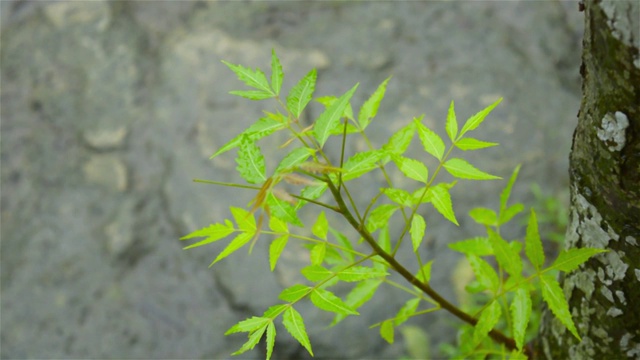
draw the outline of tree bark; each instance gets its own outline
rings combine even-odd
[[[544,310],[539,336],[534,343],[535,359],[640,359],[640,53],[640,5],[639,1],[602,0],[585,3],[585,27],[581,72],[583,80],[583,95],[570,158],[571,218],[565,241],[565,248],[607,248],[609,252],[595,256],[577,270],[560,279],[575,323],[582,340],[575,339],[548,310]]]

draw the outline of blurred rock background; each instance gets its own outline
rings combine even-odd
[[[243,336],[222,336],[231,325],[276,303],[279,290],[297,280],[296,271],[306,260],[304,252],[294,247],[283,255],[281,270],[269,274],[264,236],[250,257],[240,253],[207,269],[223,244],[183,252],[179,236],[229,216],[228,206],[246,206],[251,194],[191,182],[193,178],[238,181],[232,154],[209,161],[211,153],[258,118],[262,109],[273,110],[273,103],[247,101],[227,93],[244,87],[220,60],[268,70],[272,47],[278,52],[285,70],[285,91],[314,66],[319,72],[316,96],[341,94],[357,82],[361,84],[352,102],[356,110],[386,77],[393,76],[370,136],[378,146],[415,116],[426,114],[424,122],[442,134],[449,102],[455,99],[459,122],[500,97],[505,99],[474,136],[502,146],[466,156],[479,168],[507,178],[518,163],[524,164],[513,200],[531,202],[530,184],[537,183],[549,193],[561,193],[567,182],[568,156],[580,98],[579,73],[582,18],[574,2],[544,1],[351,2],[183,1],[1,1],[1,354],[1,358],[226,358],[246,340]],[[368,325],[392,316],[407,298],[391,288],[383,288],[361,314],[327,331],[331,316],[300,305],[317,358],[398,358],[408,353],[401,337],[390,347]],[[451,226],[436,212],[426,212],[429,238],[424,257],[435,259],[432,286],[454,302],[458,257],[446,248],[447,243],[483,232],[464,215],[474,206],[496,207],[503,181],[460,184],[452,194],[461,227]],[[447,314],[438,313],[410,321],[428,332],[432,358],[438,358],[438,344],[453,341],[455,320]],[[307,353],[280,327],[275,358],[304,359]],[[358,189],[357,200],[364,204],[380,187],[375,178]],[[412,146],[409,157],[425,157],[419,146]],[[306,112],[309,118],[319,115],[321,107],[314,105]],[[265,356],[258,349],[242,358]],[[354,141],[349,151],[359,150],[361,145]],[[514,228],[512,237],[521,236],[522,229]]]

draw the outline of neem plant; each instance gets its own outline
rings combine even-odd
[[[545,258],[538,230],[535,212],[531,210],[524,240],[507,241],[501,236],[500,228],[525,208],[521,204],[507,205],[519,168],[515,169],[500,197],[499,212],[484,208],[473,209],[470,214],[475,221],[486,226],[487,235],[453,243],[451,249],[464,253],[477,279],[468,288],[470,292],[486,294],[486,301],[476,312],[466,312],[448,301],[429,285],[433,261],[424,262],[419,251],[426,232],[426,221],[417,211],[423,206],[431,206],[447,220],[458,225],[449,192],[458,182],[435,182],[442,169],[461,181],[500,179],[478,169],[462,158],[451,156],[454,149],[470,151],[498,145],[468,137],[468,133],[478,127],[501,99],[469,118],[459,130],[452,101],[446,120],[445,128],[451,144],[447,147],[441,137],[426,127],[418,117],[399,130],[381,148],[375,148],[364,131],[375,117],[389,80],[385,80],[362,106],[356,119],[349,102],[358,84],[339,97],[326,96],[318,99],[326,108],[311,126],[303,127],[299,118],[313,96],[317,73],[313,69],[293,87],[285,100],[281,95],[284,74],[277,55],[272,51],[272,73],[270,82],[263,72],[224,62],[251,90],[234,91],[230,93],[252,100],[274,99],[282,110],[264,116],[217,151],[212,158],[237,147],[237,171],[250,185],[195,179],[200,182],[246,189],[257,193],[248,208],[230,207],[235,224],[228,219],[193,232],[181,239],[206,238],[184,248],[189,249],[215,242],[234,234],[233,238],[211,264],[215,264],[251,242],[251,248],[262,234],[271,236],[269,259],[272,272],[289,240],[297,240],[310,245],[309,265],[300,270],[309,283],[292,285],[278,295],[282,303],[272,306],[261,315],[240,321],[224,334],[248,332],[248,340],[234,355],[252,350],[266,333],[266,358],[272,357],[276,333],[275,320],[280,318],[285,329],[313,356],[313,351],[302,316],[294,307],[308,298],[318,308],[336,314],[332,326],[350,315],[358,315],[358,310],[384,284],[411,294],[412,298],[395,314],[378,324],[380,335],[391,344],[394,340],[394,329],[412,317],[444,309],[470,326],[462,334],[461,354],[499,354],[524,359],[529,353],[526,343],[532,308],[531,296],[539,292],[560,322],[579,339],[564,294],[554,275],[559,271],[570,272],[602,249],[573,249],[561,253],[551,265],[545,268]],[[374,171],[380,171],[388,183],[365,207],[355,203],[348,182]],[[266,173],[265,159],[257,142],[279,131],[287,132],[291,138],[278,151],[283,158],[270,175]],[[431,172],[423,162],[403,156],[416,132],[425,151],[439,162]],[[299,209],[310,204],[319,208],[310,236],[297,234],[289,226],[305,227],[298,216]],[[389,174],[391,162],[406,177],[417,182],[418,189],[411,192],[393,185]],[[370,149],[345,158],[345,144],[352,135],[362,136]],[[341,136],[341,152],[339,162],[334,164],[322,148],[331,136]],[[411,242],[416,264],[401,264],[396,257],[406,237]],[[340,282],[356,283],[343,299],[328,289]],[[388,224],[392,220],[403,225],[400,236],[390,239]],[[330,226],[325,211],[334,212],[347,223],[337,226]],[[283,182],[301,186],[299,194],[290,193],[277,186]],[[337,229],[351,226],[361,239],[349,238]],[[411,286],[405,286],[389,279],[389,272],[396,272]],[[331,201],[325,202],[319,199],[327,190]]]

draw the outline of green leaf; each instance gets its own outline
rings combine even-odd
[[[270,322],[267,327],[266,342],[267,352],[266,359],[269,360],[273,354],[273,350],[275,342],[276,330],[275,326],[273,322]]]
[[[500,177],[495,176],[482,171],[476,168],[463,159],[457,158],[452,158],[444,164],[445,169],[453,176],[461,179],[482,180],[500,179]]]
[[[581,338],[576,329],[569,310],[569,306],[565,297],[564,293],[556,279],[548,275],[542,275],[540,278],[541,282],[543,299],[546,302],[553,313],[580,342]]]
[[[386,320],[381,324],[380,329],[380,336],[390,344],[393,344],[394,340],[394,329],[393,320]]]
[[[383,146],[384,151],[391,155],[402,155],[407,149],[410,144],[412,139],[415,132],[415,122],[410,122],[410,123],[393,134],[389,140],[388,143]]]
[[[234,207],[230,207],[230,210],[235,221],[239,228],[240,229],[249,233],[253,235],[256,231],[256,222],[253,214],[246,210],[242,208]]]
[[[341,299],[331,292],[325,289],[315,288],[311,294],[310,298],[313,304],[317,307],[323,310],[327,311],[341,314],[346,315],[359,315],[359,313],[343,302]]]
[[[460,133],[459,137],[461,137],[468,131],[474,130],[476,128],[483,122],[486,117],[502,100],[502,97],[495,102],[489,106],[474,115],[467,120]]]
[[[394,204],[384,204],[379,206],[372,211],[367,218],[366,223],[367,230],[372,233],[386,225],[393,214],[398,208],[398,206]]]
[[[534,209],[532,207],[531,211],[528,224],[526,231],[525,244],[525,252],[527,257],[536,270],[540,272],[540,268],[544,265],[545,260],[545,256],[542,245],[538,229],[538,226]]]
[[[288,241],[288,234],[283,236],[279,237],[272,241],[270,245],[269,255],[270,267],[271,271],[274,271],[278,260]]]
[[[489,306],[484,309],[480,315],[478,322],[475,327],[473,335],[473,343],[477,345],[481,343],[487,336],[488,334],[498,322],[500,320],[501,312],[501,308],[497,301],[492,301]]]
[[[432,264],[433,264],[433,260],[431,260],[421,268],[421,270],[416,274],[416,278],[427,285],[430,281]]]
[[[279,121],[270,117],[266,117],[260,119],[220,148],[217,152],[213,154],[210,158],[211,159],[240,145],[241,141],[246,137],[252,141],[256,141],[277,131],[286,127],[286,125],[283,121]]]
[[[312,98],[316,83],[317,73],[315,69],[313,69],[292,88],[288,97],[287,98],[287,108],[293,115],[296,119],[300,117],[301,113]]]
[[[249,334],[249,340],[243,344],[241,348],[237,351],[231,354],[234,355],[238,355],[250,350],[254,348],[257,343],[259,342],[263,335],[267,327],[266,324],[265,326]]]
[[[449,244],[448,247],[453,250],[467,254],[470,254],[478,256],[485,256],[494,254],[493,249],[490,243],[488,238],[484,237],[477,237],[465,240],[464,240]]]
[[[264,317],[255,317],[255,316],[248,319],[239,322],[226,331],[224,335],[227,335],[240,332],[251,332],[256,330],[267,325],[272,320]]]
[[[254,234],[250,233],[241,233],[228,244],[225,248],[216,258],[209,266],[210,267],[219,261],[223,259],[228,256],[242,247],[247,243],[253,238]]]
[[[483,141],[472,138],[464,138],[459,140],[455,144],[455,146],[464,151],[481,149],[495,146],[499,145],[498,143],[488,142]]]
[[[279,299],[287,302],[294,303],[305,297],[310,291],[311,287],[305,285],[297,284],[283,290],[279,295]]]
[[[245,136],[240,142],[238,154],[236,161],[238,165],[237,169],[240,175],[248,182],[254,184],[266,182],[265,169],[265,159],[259,148],[254,141]]]
[[[455,142],[458,130],[458,126],[454,107],[454,101],[452,100],[449,108],[446,122],[446,126],[445,126],[447,134],[452,142]]]
[[[302,346],[306,348],[309,353],[313,356],[311,345],[304,324],[303,319],[299,313],[292,307],[291,307],[285,311],[283,315],[282,322],[286,329]]]
[[[505,214],[505,210],[514,184],[520,171],[521,165],[518,165],[514,170],[506,186],[501,193],[500,198],[500,214],[501,224],[508,222],[504,220]]]
[[[379,106],[379,105],[385,94],[387,84],[390,79],[390,76],[380,84],[376,90],[362,106],[358,115],[358,122],[360,126],[361,130],[364,130],[369,124],[372,119],[376,116]]]
[[[394,161],[403,174],[409,178],[426,184],[429,180],[428,175],[428,170],[426,166],[421,162],[417,160],[403,157],[399,156],[394,157]]]
[[[338,271],[337,275],[340,280],[347,282],[353,282],[384,277],[389,275],[386,271],[378,269],[362,266],[353,266],[347,269]]]
[[[334,104],[338,99],[337,97],[333,96],[324,96],[316,98],[316,101],[322,104],[326,108],[327,108]],[[345,117],[349,119],[354,120],[353,116],[353,112],[350,104],[348,104],[345,109],[341,117],[341,119]],[[338,122],[331,132],[333,134],[342,134],[344,131],[344,123]],[[348,123],[347,128],[348,128],[347,133],[358,132],[360,131],[352,125]]]
[[[420,302],[420,298],[414,298],[407,301],[399,310],[395,318],[395,326],[398,326],[407,321],[416,311]]]
[[[500,219],[499,221],[500,225],[506,224],[507,223],[515,216],[524,210],[524,206],[520,203],[517,203],[510,206],[500,214]]]
[[[229,93],[233,95],[239,96],[250,100],[261,100],[268,99],[274,97],[274,94],[271,92],[266,92],[258,90],[239,90],[237,91],[230,91]]]
[[[308,280],[312,282],[316,282],[324,280],[329,277],[334,273],[320,265],[311,265],[306,267],[301,270],[302,275]]]
[[[270,217],[269,222],[269,227],[273,232],[289,234],[289,229],[288,231],[287,223],[275,217]]]
[[[472,209],[469,213],[470,217],[477,223],[489,226],[497,226],[497,215],[495,211],[487,208],[480,207]]]
[[[313,246],[310,252],[310,257],[312,266],[313,265],[320,265],[323,263],[327,251],[325,243],[321,243]]]
[[[321,211],[316,220],[316,221],[312,227],[312,234],[319,238],[326,240],[329,226],[328,222],[325,215],[324,211]]]
[[[389,253],[391,252],[391,245],[390,241],[389,228],[388,224],[385,224],[382,228],[379,234],[378,241],[379,246],[386,252]]]
[[[526,331],[532,311],[532,304],[529,292],[523,288],[519,288],[515,291],[515,295],[512,301],[510,308],[512,319],[512,333],[518,349],[522,350],[526,333]]]
[[[296,209],[290,204],[285,201],[281,200],[277,198],[270,192],[267,196],[267,203],[271,212],[271,215],[276,217],[286,222],[300,227],[304,227],[303,223],[301,222],[296,213]]]
[[[301,147],[303,148],[298,148],[290,152],[280,163],[276,169],[274,173],[280,173],[289,169],[295,168],[298,165],[304,162],[311,156],[316,152],[314,150],[306,147]]]
[[[371,299],[375,292],[383,281],[379,279],[372,279],[359,282],[346,296],[345,303],[353,309],[357,309]],[[337,314],[336,315],[331,325],[332,327],[344,319],[347,315]]]
[[[437,158],[438,160],[442,160],[444,154],[445,146],[443,141],[440,136],[422,124],[421,119],[414,119],[421,142],[426,152]]]
[[[278,58],[276,54],[275,49],[272,49],[272,60],[271,65],[272,69],[271,78],[271,86],[274,91],[276,95],[279,95],[283,81],[284,77],[283,69]]]
[[[184,240],[193,238],[198,237],[206,237],[205,239],[199,242],[187,246],[183,249],[189,249],[201,246],[221,239],[231,234],[234,230],[233,224],[229,220],[225,220],[224,224],[219,223],[213,224],[209,226],[193,232],[187,235],[180,238],[180,240]]]
[[[426,223],[424,219],[421,215],[416,213],[413,218],[411,222],[410,233],[413,246],[413,251],[416,252],[421,244],[424,238],[426,227]]]
[[[340,245],[349,250],[353,250],[351,243],[347,237],[339,232],[330,227],[329,226],[329,230],[336,239]],[[352,252],[348,251],[342,251],[349,261],[352,262],[354,261],[354,256]]]
[[[429,188],[427,195],[431,202],[439,213],[454,224],[459,225],[455,216],[452,206],[451,198],[446,184],[439,184]]]
[[[382,192],[390,198],[393,201],[401,205],[406,206],[411,206],[413,203],[411,194],[406,191],[401,189],[391,188],[382,188]]]
[[[495,270],[486,261],[475,255],[471,254],[467,254],[467,258],[476,277],[479,283],[485,288],[495,292],[499,286],[499,279],[497,274]]]
[[[270,87],[265,75],[260,69],[253,70],[250,68],[246,68],[240,65],[235,65],[230,63],[223,60],[222,62],[230,68],[234,72],[235,72],[239,79],[244,82],[247,86],[255,88],[263,92],[272,94],[272,96],[276,96],[275,95]]]
[[[340,120],[345,109],[358,86],[358,83],[337,100],[337,101],[328,108],[319,116],[314,125],[314,135],[321,149],[323,147],[330,134],[330,132]]]
[[[277,317],[291,305],[287,304],[279,304],[270,307],[264,312],[262,317],[271,319],[272,320],[276,318]]]
[[[487,229],[489,236],[489,240],[494,251],[494,254],[499,265],[508,273],[513,276],[517,276],[521,274],[523,266],[519,253],[512,248],[500,235],[490,229]]]
[[[598,249],[590,248],[573,248],[565,251],[561,251],[554,263],[549,267],[549,270],[556,269],[567,273],[572,271],[578,268],[582,264],[591,258],[591,257],[600,253],[607,252],[607,250]]]
[[[378,168],[378,163],[385,154],[377,149],[372,151],[368,151],[356,153],[344,163],[342,167],[343,171],[342,176],[342,181],[348,181],[357,178],[366,173],[377,168]]]

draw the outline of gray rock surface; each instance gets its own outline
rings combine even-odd
[[[239,182],[232,156],[207,160],[214,151],[273,105],[235,98],[227,93],[243,86],[219,60],[268,69],[271,49],[276,48],[286,72],[285,90],[314,66],[320,71],[316,95],[341,94],[357,82],[362,83],[352,102],[357,109],[384,78],[393,75],[376,121],[370,126],[372,141],[381,145],[391,133],[424,112],[426,122],[442,135],[448,103],[454,98],[459,119],[464,119],[502,95],[505,99],[475,136],[503,146],[467,156],[480,168],[507,178],[517,163],[523,163],[520,181],[514,191],[515,200],[530,201],[529,185],[536,181],[551,193],[566,186],[569,149],[579,103],[579,56],[582,21],[576,4],[561,2],[281,2],[52,2],[2,1],[1,50],[1,310],[1,358],[226,358],[244,342],[244,336],[222,336],[231,325],[278,302],[278,291],[299,279],[295,270],[307,260],[303,251],[292,246],[283,256],[281,270],[269,274],[266,241],[259,241],[251,257],[239,254],[207,269],[221,247],[214,245],[185,252],[177,238],[193,230],[228,217],[228,206],[245,206],[251,195],[191,182],[194,177]],[[405,351],[401,340],[388,347],[368,325],[390,316],[406,300],[401,294],[386,288],[361,313],[330,330],[323,329],[332,317],[301,304],[317,358],[399,358]],[[462,226],[454,229],[435,213],[425,213],[429,226],[428,260],[437,257],[432,286],[455,300],[452,274],[458,258],[446,248],[447,243],[482,232],[463,213],[476,206],[495,206],[504,181],[473,184],[473,191],[454,191],[454,205]],[[438,343],[452,340],[452,317],[438,313],[411,322],[427,329],[435,358]],[[276,358],[304,359],[307,353],[279,328]],[[363,204],[378,190],[375,178],[355,196]],[[423,158],[420,148],[412,147],[410,157]],[[313,104],[307,115],[317,116],[321,108]],[[244,355],[261,358],[261,350]],[[348,151],[360,149],[356,141]]]

